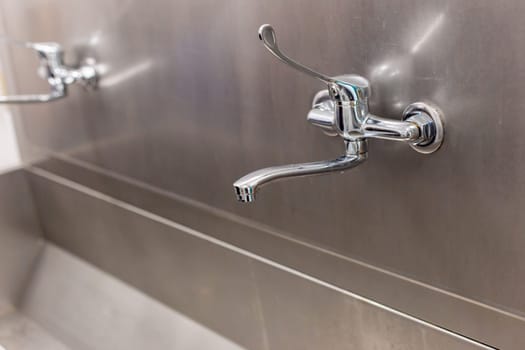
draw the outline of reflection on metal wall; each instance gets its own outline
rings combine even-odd
[[[279,230],[283,234],[399,274],[456,295],[508,315],[523,329],[525,284],[521,277],[525,268],[525,217],[523,211],[525,194],[523,157],[525,142],[519,130],[524,128],[525,87],[522,83],[525,69],[521,62],[525,49],[523,16],[525,5],[516,0],[496,4],[490,1],[341,1],[240,1],[153,1],[146,6],[134,0],[77,2],[8,0],[1,3],[10,37],[36,41],[52,40],[62,42],[74,63],[75,55],[89,55],[104,65],[99,91],[86,93],[73,88],[69,99],[48,104],[22,107],[24,145],[45,150],[160,189],[164,194],[182,196]],[[300,179],[269,187],[252,206],[238,205],[231,188],[232,181],[250,170],[269,165],[329,158],[340,152],[339,142],[325,138],[304,121],[314,93],[324,87],[278,63],[264,51],[257,39],[257,28],[263,23],[273,23],[289,53],[326,74],[358,73],[370,79],[373,89],[369,107],[377,114],[396,117],[409,102],[427,99],[444,109],[447,135],[442,150],[430,156],[419,155],[404,146],[377,140],[370,145],[371,161],[342,175]],[[24,69],[33,59],[19,52],[12,52],[18,90],[35,88],[34,71]],[[454,311],[435,307],[432,311],[454,315]]]
[[[21,295],[34,267],[42,247],[42,234],[25,173],[21,170],[0,175],[0,297],[0,318],[6,312],[12,310],[20,300]]]

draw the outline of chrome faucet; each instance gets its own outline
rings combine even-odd
[[[342,137],[345,147],[345,154],[335,160],[286,165],[266,168],[255,171],[237,180],[234,185],[238,200],[242,202],[253,202],[258,189],[266,183],[291,177],[304,176],[333,172],[342,172],[358,165],[367,159],[367,138],[377,138],[405,142],[418,152],[428,154],[437,151],[443,142],[444,131],[441,113],[434,105],[421,102],[412,103],[403,111],[403,120],[386,119],[369,113],[370,88],[368,80],[358,75],[345,75],[329,77],[313,70],[291,59],[282,53],[278,46],[275,32],[270,25],[266,24],[259,28],[259,38],[267,49],[280,60],[299,71],[327,83],[327,89],[322,90],[315,95],[311,109],[307,116],[308,121],[321,128],[328,135]]]
[[[64,65],[64,51],[60,44],[52,42],[48,42],[30,43],[14,41],[7,41],[13,44],[23,46],[35,50],[41,63],[37,73],[50,84],[50,93],[46,94],[36,94],[16,95],[0,96],[0,103],[29,103],[48,102],[67,96],[67,86],[76,82],[80,82],[85,86],[92,88],[96,87],[98,80],[98,76],[94,62],[87,60],[84,64],[74,68]]]

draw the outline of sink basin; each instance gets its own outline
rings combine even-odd
[[[181,313],[163,304],[135,288],[51,243],[44,237],[39,216],[34,208],[30,189],[22,170],[0,175],[0,350],[61,350],[65,349],[86,350],[202,349],[235,350],[243,348]]]
[[[0,350],[52,350],[78,349],[82,350],[127,349],[203,349],[234,350],[242,348],[211,330],[166,306],[50,243],[46,243],[39,257],[35,268],[21,294],[16,307],[3,307],[0,316]]]

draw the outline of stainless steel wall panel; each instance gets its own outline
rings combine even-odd
[[[18,302],[21,294],[30,276],[42,246],[42,234],[40,226],[35,210],[31,193],[27,181],[25,172],[21,170],[17,170],[0,175],[0,305],[0,314],[13,308]]]
[[[32,176],[32,183],[47,239],[134,286],[180,312],[238,343],[251,349],[264,349],[264,330],[257,301],[254,297],[256,291],[251,275],[251,267],[242,256],[223,250],[212,244],[205,244],[170,227],[133,213],[113,204],[38,177]]]
[[[50,159],[29,170],[31,173],[57,182],[70,181],[71,186],[79,186],[93,190],[152,214],[186,226],[253,253],[347,290],[429,322],[502,349],[525,347],[525,338],[521,336],[525,330],[525,320],[519,316],[435,287],[374,266],[289,237],[281,232],[255,222],[246,220],[227,212],[178,196],[131,181],[116,177],[93,168],[87,168],[58,159]]]
[[[69,51],[93,56],[107,67],[98,92],[88,93],[72,88],[70,98],[51,104],[21,107],[23,131],[34,148],[69,156],[272,227],[287,235],[509,312],[523,318],[525,311],[525,284],[523,280],[525,265],[524,167],[523,112],[525,107],[522,58],[525,51],[524,26],[525,3],[518,1],[429,1],[396,0],[264,1],[148,1],[118,0],[81,2],[5,0],[1,5],[8,34],[19,39],[61,41]],[[405,104],[427,98],[444,109],[447,136],[442,149],[432,156],[420,156],[407,147],[379,141],[371,143],[369,162],[343,175],[298,179],[266,188],[255,205],[236,204],[231,185],[238,176],[262,166],[334,157],[341,152],[340,145],[309,126],[304,120],[314,93],[322,86],[276,62],[260,45],[255,32],[261,23],[272,23],[280,33],[281,44],[291,55],[328,74],[359,73],[369,78],[372,84],[371,110],[386,116],[398,117]],[[12,50],[17,92],[38,88],[31,54]]]
[[[208,236],[202,233],[167,220],[83,186],[53,176],[47,177],[34,174],[31,179],[47,235],[61,246],[144,291],[164,303],[249,349],[362,349],[387,347],[408,349],[489,349],[489,347],[353,294],[340,288]]]

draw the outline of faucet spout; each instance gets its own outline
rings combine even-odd
[[[333,172],[343,172],[360,164],[367,159],[367,140],[357,140],[355,141],[345,141],[346,151],[345,155],[333,160],[294,164],[270,167],[255,171],[239,179],[233,184],[237,198],[241,202],[254,202],[256,194],[259,188],[268,183],[288,178],[321,174]]]

